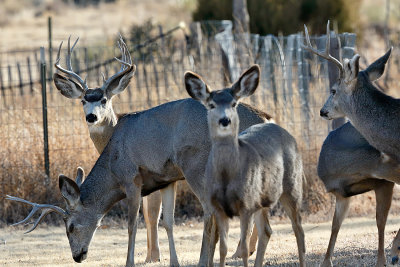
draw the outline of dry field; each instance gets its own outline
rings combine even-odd
[[[127,244],[128,239],[126,226],[113,225],[112,227],[98,230],[90,247],[88,257],[84,263],[77,264],[73,261],[66,236],[63,227],[53,227],[41,226],[33,232],[27,235],[23,235],[23,229],[10,227],[0,228],[0,266],[124,266],[126,258]],[[373,215],[366,218],[351,218],[346,220],[339,234],[333,261],[335,266],[374,266],[376,259],[375,255],[377,246],[377,231]],[[264,261],[269,266],[297,266],[297,249],[294,235],[287,221],[279,222],[272,220],[271,224],[274,232],[270,241]],[[182,266],[196,266],[200,251],[202,227],[202,223],[195,221],[187,221],[175,227],[175,237],[177,252]],[[328,243],[330,231],[330,222],[303,224],[306,236],[307,258],[307,266],[317,266],[322,260]],[[146,255],[146,229],[141,226],[138,230],[135,255],[137,266],[143,266]],[[400,224],[400,218],[391,215],[387,223],[385,239],[386,254],[388,255],[391,242]],[[165,231],[161,228],[160,235],[160,244],[162,256],[161,263],[146,264],[146,266],[169,266],[168,241]],[[239,224],[236,220],[231,223],[228,257],[234,253],[239,236]],[[229,258],[227,264],[231,266],[242,266],[241,260]],[[254,264],[255,254],[250,259],[250,264]],[[216,253],[215,263],[219,261],[219,253]]]

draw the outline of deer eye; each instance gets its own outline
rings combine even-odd
[[[233,102],[231,106],[234,107],[236,107],[237,103],[235,102]]]
[[[210,109],[214,109],[215,107],[215,105],[210,103],[209,106]]]
[[[85,100],[81,100],[81,102],[84,106],[86,103],[86,101]]]
[[[101,104],[105,105],[107,101],[106,97],[105,99],[104,97],[101,101]]]
[[[336,94],[336,90],[334,89],[332,89],[331,92],[332,95],[335,95]]]
[[[70,224],[68,230],[69,233],[72,233],[74,230],[74,224]]]

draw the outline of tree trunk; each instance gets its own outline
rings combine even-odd
[[[247,0],[233,0],[233,7],[232,5],[233,11],[233,23],[234,31],[237,33],[248,33],[250,32],[249,27],[249,16],[247,8]]]

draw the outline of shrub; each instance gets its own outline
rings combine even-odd
[[[281,33],[285,35],[298,32],[303,30],[303,24],[307,24],[314,34],[326,32],[326,23],[328,19],[337,22],[339,31],[345,31],[354,32],[359,26],[358,20],[359,16],[357,14],[361,0],[348,1],[342,0],[248,0],[248,10],[250,17],[250,29],[252,33],[258,33],[263,35],[270,34],[277,34]],[[193,13],[193,19],[197,21],[204,20],[213,20],[232,19],[232,0],[197,0],[197,7]]]

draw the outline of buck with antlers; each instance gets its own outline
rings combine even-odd
[[[239,134],[239,119],[236,108],[237,103],[244,97],[252,95],[258,86],[260,74],[259,66],[254,65],[244,73],[232,87],[211,92],[203,80],[194,73],[188,71],[185,75],[186,90],[191,97],[201,102],[208,110],[207,116],[211,143],[211,149],[206,167],[206,180],[209,187],[206,193],[208,201],[213,207],[220,239],[220,267],[225,266],[225,260],[227,252],[227,237],[229,226],[228,219],[234,216],[239,216],[241,229],[240,242],[244,266],[248,267],[248,243],[254,214],[259,236],[255,266],[262,266],[264,254],[270,237],[272,233],[268,219],[268,209],[273,207],[279,199],[290,218],[297,241],[300,262],[300,266],[305,266],[305,251],[304,234],[301,224],[300,210],[302,201],[302,184],[303,172],[301,156],[298,150],[295,139],[284,129],[273,123],[264,123],[251,126]],[[216,240],[211,245],[211,260]]]
[[[54,83],[63,96],[72,99],[80,99],[82,104],[89,130],[90,136],[99,154],[103,151],[112,135],[119,118],[126,114],[116,114],[113,109],[112,100],[114,96],[124,91],[128,85],[135,72],[136,67],[132,62],[131,56],[127,47],[121,36],[118,44],[122,56],[122,60],[116,59],[121,63],[121,67],[120,71],[108,79],[103,76],[103,85],[98,88],[88,88],[87,82],[72,70],[71,57],[73,50],[79,39],[76,40],[72,47],[70,45],[70,37],[68,40],[68,47],[66,61],[67,65],[67,69],[60,67],[60,55],[62,43],[60,45],[55,66],[59,73],[54,74]],[[163,205],[163,224],[167,232],[169,242],[171,265],[175,266],[179,264],[174,245],[173,232],[175,196],[176,184],[173,183],[165,188],[150,195],[143,198],[143,214],[145,219],[147,230],[147,253],[146,262],[160,261],[160,254],[158,234],[158,225],[161,209],[161,201]]]
[[[125,115],[119,119],[112,136],[91,171],[83,182],[83,171],[78,169],[77,182],[62,175],[59,178],[59,186],[66,203],[66,210],[50,205],[43,206],[32,203],[36,208],[33,212],[42,209],[42,214],[33,226],[32,231],[49,211],[55,211],[63,216],[73,257],[79,263],[87,257],[89,245],[95,231],[103,217],[112,206],[120,200],[126,198],[128,202],[128,226],[129,240],[126,266],[134,266],[134,248],[138,214],[141,197],[163,188],[176,181],[185,178],[192,190],[201,202],[204,212],[204,230],[199,265],[204,266],[208,265],[209,247],[213,223],[212,214],[204,193],[208,187],[204,177],[206,163],[211,146],[208,133],[206,109],[199,102],[192,99],[184,99],[163,104],[145,111]],[[240,131],[252,125],[267,121],[270,116],[248,105],[240,104],[237,109],[240,120]],[[71,84],[71,88],[75,89],[77,83],[66,80]],[[121,78],[118,85],[126,80]],[[20,200],[11,197],[10,200]]]
[[[336,206],[332,226],[332,232],[327,252],[322,266],[332,266],[331,258],[338,232],[347,212],[351,196],[374,190],[376,195],[377,207],[376,213],[379,239],[377,266],[384,266],[386,262],[384,252],[384,232],[387,216],[391,203],[394,182],[399,184],[399,165],[400,153],[398,141],[400,141],[399,130],[400,125],[396,123],[400,110],[400,101],[380,92],[372,83],[383,74],[385,66],[390,55],[391,49],[383,56],[370,65],[365,71],[359,71],[359,55],[355,55],[351,60],[345,59],[344,64],[329,54],[330,46],[329,20],[327,26],[327,37],[326,48],[324,52],[318,51],[312,47],[306,25],[305,32],[307,43],[303,48],[335,64],[339,70],[339,79],[330,90],[330,95],[320,112],[321,116],[327,119],[340,118],[346,116],[352,121],[330,133],[322,146],[318,167],[318,174],[323,181],[328,191],[334,193],[336,197]]]

